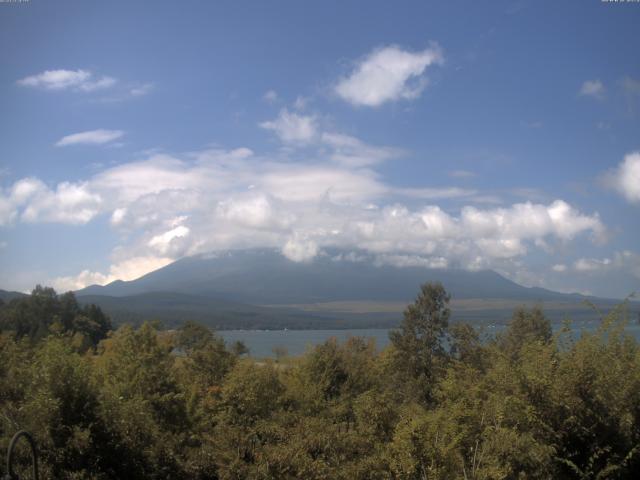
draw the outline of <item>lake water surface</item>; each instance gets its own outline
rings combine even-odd
[[[350,337],[357,336],[375,339],[376,346],[381,349],[387,346],[389,342],[388,333],[390,329],[351,329],[349,330],[230,330],[218,332],[228,344],[238,340],[243,341],[250,351],[250,355],[260,358],[269,357],[275,357],[273,350],[277,347],[284,347],[289,355],[295,356],[303,354],[310,347],[320,344],[333,337],[342,342]],[[578,337],[583,331],[594,332],[600,323],[596,321],[590,321],[572,324],[573,336]],[[488,325],[480,328],[484,334],[490,336],[504,329],[504,325]],[[640,341],[640,325],[633,323],[626,326],[626,331]],[[556,331],[563,326],[559,323],[554,323],[553,327]]]

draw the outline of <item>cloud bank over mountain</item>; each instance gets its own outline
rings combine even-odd
[[[325,247],[358,248],[379,254],[386,262],[401,265],[408,263],[474,269],[503,267],[522,258],[532,251],[548,249],[583,236],[597,243],[605,240],[607,230],[597,213],[583,212],[562,199],[545,203],[523,202],[500,206],[484,207],[471,204],[473,195],[460,187],[409,189],[388,183],[370,164],[380,163],[382,154],[359,140],[335,141],[329,151],[324,143],[311,159],[263,157],[244,147],[232,150],[210,149],[181,156],[162,154],[108,168],[80,182],[64,182],[50,187],[40,180],[29,178],[18,181],[0,196],[2,222],[52,222],[83,224],[105,217],[124,242],[116,248],[110,272],[82,272],[76,277],[57,279],[57,286],[78,288],[87,283],[103,283],[117,278],[132,279],[182,256],[217,250],[257,247],[276,247],[290,260],[302,262],[311,260]],[[345,155],[345,145],[362,150],[354,157],[369,158],[373,161],[335,161],[335,155]],[[453,210],[438,205],[439,197],[457,199],[461,205]]]

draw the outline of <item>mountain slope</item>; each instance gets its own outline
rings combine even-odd
[[[0,299],[4,302],[8,302],[13,299],[18,298],[20,298],[26,296],[26,294],[20,292],[1,290],[0,288]]]
[[[402,311],[417,295],[420,285],[428,281],[441,281],[452,296],[452,319],[486,323],[502,323],[508,320],[516,306],[542,303],[548,316],[554,320],[572,318],[578,321],[597,318],[598,314],[581,302],[588,298],[577,294],[564,294],[543,289],[523,287],[492,271],[438,270],[419,267],[397,267],[377,264],[372,256],[360,253],[353,257],[337,250],[307,263],[292,262],[273,250],[256,249],[226,252],[214,255],[187,257],[130,282],[117,281],[105,286],[92,286],[76,292],[80,302],[100,305],[116,322],[160,319],[169,327],[187,320],[195,320],[219,329],[332,328],[388,327],[397,325],[402,317]],[[606,310],[618,301],[590,298]],[[357,258],[358,262],[344,259]]]
[[[154,292],[174,292],[215,299],[248,304],[299,304],[351,300],[412,301],[420,285],[427,281],[441,281],[454,298],[491,298],[537,300],[579,300],[580,295],[568,295],[537,288],[526,288],[511,281],[492,271],[440,270],[412,267],[379,266],[371,259],[359,261],[336,260],[337,253],[320,257],[309,263],[296,263],[271,250],[258,249],[226,252],[218,255],[187,257],[135,280],[127,282],[117,281],[105,286],[92,286],[76,292],[78,296],[103,295],[118,297]]]

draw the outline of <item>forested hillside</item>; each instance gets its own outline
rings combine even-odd
[[[0,308],[0,449],[4,451],[13,433],[21,428],[33,432],[40,448],[42,478],[57,479],[532,479],[635,479],[640,471],[640,351],[635,340],[624,334],[625,304],[604,318],[597,332],[572,341],[568,329],[554,336],[542,310],[516,310],[509,328],[499,338],[483,340],[469,324],[450,324],[449,297],[440,284],[426,284],[406,311],[401,326],[391,334],[391,345],[381,352],[363,338],[353,338],[342,345],[330,340],[299,357],[263,361],[246,356],[241,345],[229,346],[209,330],[191,322],[170,333],[149,322],[136,329],[125,325],[108,333],[109,322],[96,307],[78,307],[73,295],[56,296],[51,289],[37,289],[31,297],[15,299]]]

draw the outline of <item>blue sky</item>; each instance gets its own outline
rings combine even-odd
[[[0,288],[28,290],[40,282],[63,290],[136,277],[184,256],[231,248],[274,247],[294,261],[311,261],[332,246],[356,252],[367,250],[381,263],[449,268],[492,268],[525,285],[622,297],[640,288],[640,57],[637,50],[638,3],[577,2],[205,2],[34,1],[0,4],[0,132]]]

